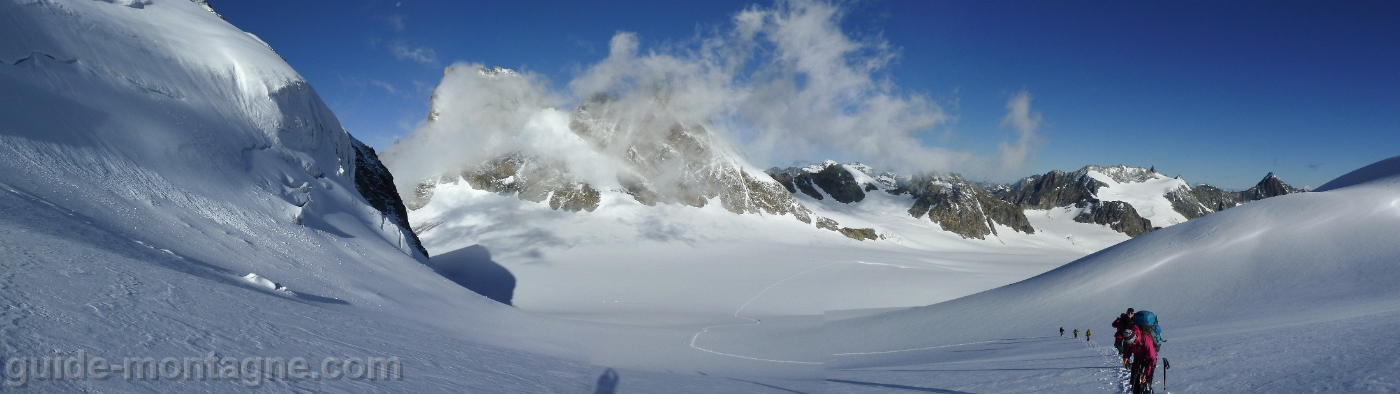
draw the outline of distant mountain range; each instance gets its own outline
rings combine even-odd
[[[887,172],[878,174],[870,167],[858,163],[844,164],[828,161],[823,164],[804,167],[772,168],[766,172],[793,193],[801,193],[817,200],[828,198],[847,204],[859,204],[868,192],[882,191],[890,194],[911,196],[913,202],[908,212],[914,218],[929,218],[944,230],[969,238],[983,239],[996,233],[997,224],[1031,235],[1035,230],[1026,219],[1024,211],[1063,208],[1078,209],[1074,221],[1104,225],[1133,237],[1167,226],[1260,199],[1305,191],[1286,184],[1271,172],[1255,186],[1243,191],[1231,192],[1206,184],[1190,186],[1183,180],[1162,175],[1153,168],[1119,166],[1105,167],[1090,165],[1073,172],[1055,171],[1028,177],[1011,184],[970,182],[956,173],[907,175]],[[1153,207],[1153,214],[1145,215],[1139,212],[1140,207]],[[1165,206],[1180,217],[1163,211]],[[856,175],[862,176],[866,181],[856,181]]]
[[[437,186],[464,182],[474,188],[547,205],[556,210],[592,212],[598,209],[606,193],[617,193],[642,205],[678,204],[701,208],[715,202],[732,213],[784,216],[858,240],[882,240],[881,228],[847,226],[813,211],[809,203],[859,205],[872,192],[907,198],[909,217],[933,221],[941,229],[967,239],[985,239],[1005,231],[1035,234],[1037,230],[1025,214],[1029,210],[1070,210],[1074,222],[1103,225],[1131,237],[1260,199],[1304,191],[1286,184],[1271,173],[1249,190],[1232,192],[1208,185],[1189,186],[1183,179],[1164,176],[1152,168],[1087,166],[1073,172],[1055,171],[1034,175],[1009,184],[970,181],[955,173],[884,173],[859,163],[841,164],[830,160],[817,165],[759,170],[711,131],[707,120],[690,119],[669,104],[663,91],[648,99],[621,98],[600,92],[565,114],[525,96],[489,102],[456,99],[451,89],[509,89],[523,83],[525,76],[508,69],[458,65],[449,68],[433,96],[426,128],[384,152],[386,164],[397,173],[409,164],[399,163],[438,143],[441,134],[463,132],[453,127],[480,122],[479,112],[497,107],[567,116],[567,129],[545,137],[522,134],[540,131],[521,125],[522,135],[512,134],[509,139],[531,141],[578,140],[568,152],[515,145],[477,153],[485,159],[417,180],[408,191],[399,185],[409,211],[431,204]],[[426,231],[439,223],[419,223],[417,231]],[[588,151],[584,161],[574,157],[578,150]]]

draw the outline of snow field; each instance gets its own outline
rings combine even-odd
[[[1180,224],[1116,245],[1126,237],[1098,226],[1077,224],[1067,210],[1027,212],[1038,233],[1029,235],[1002,229],[989,240],[964,240],[907,215],[908,198],[874,192],[858,207],[797,196],[816,212],[850,227],[874,227],[887,240],[858,242],[786,217],[731,214],[720,207],[644,206],[607,191],[597,213],[571,213],[455,185],[439,185],[434,202],[411,217],[434,254],[480,244],[520,279],[514,309],[489,301],[433,273],[404,241],[404,234],[366,204],[354,189],[352,140],[306,82],[262,42],[188,1],[11,1],[0,5],[0,142],[0,357],[68,356],[78,351],[105,357],[398,357],[407,375],[403,381],[267,381],[260,385],[271,392],[590,392],[605,366],[619,369],[618,392],[1076,392],[1121,390],[1121,370],[1101,343],[1045,338],[1056,327],[1096,329],[1108,340],[1108,322],[1128,305],[1160,314],[1168,342],[1164,350],[1182,392],[1300,391],[1393,392],[1400,386],[1395,341],[1384,341],[1400,321],[1400,247],[1393,239],[1400,222],[1400,168],[1395,157],[1348,174],[1314,192],[1269,199]],[[149,381],[27,380],[34,391],[246,392],[245,381]],[[1158,178],[1143,184],[1112,184],[1101,193],[1159,195],[1176,181]],[[1159,226],[1173,221],[1152,198],[1132,205]],[[15,386],[17,376],[6,368],[3,385]]]
[[[1391,345],[1372,346],[1352,340],[1373,335],[1370,330],[1395,325],[1400,304],[1400,291],[1392,285],[1400,276],[1400,247],[1393,242],[1393,230],[1400,225],[1400,206],[1394,197],[1400,189],[1400,177],[1394,172],[1379,172],[1351,187],[1268,199],[1161,230],[1109,248],[1046,273],[1012,285],[939,304],[828,323],[829,342],[837,352],[900,349],[994,338],[1013,338],[1063,327],[1110,330],[1108,323],[1127,306],[1157,312],[1167,340],[1162,356],[1173,360],[1173,376],[1181,376],[1185,391],[1230,392],[1276,389],[1287,391],[1383,391],[1395,388],[1393,350]],[[848,361],[838,358],[831,368],[867,368],[922,364],[933,358],[915,354],[889,354]]]

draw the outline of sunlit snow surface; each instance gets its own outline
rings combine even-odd
[[[910,197],[874,191],[859,205],[796,196],[817,214],[853,227],[873,227],[887,239],[859,242],[786,216],[735,215],[713,202],[700,209],[671,203],[645,207],[622,193],[605,191],[595,212],[566,212],[517,198],[474,189],[462,181],[435,186],[429,205],[409,213],[429,251],[436,254],[479,244],[491,251],[492,260],[508,268],[518,280],[512,304],[524,310],[566,319],[606,324],[586,333],[593,363],[633,369],[713,374],[748,378],[771,377],[800,381],[823,381],[827,355],[824,334],[826,314],[856,315],[941,302],[1014,282],[1053,268],[1128,238],[1103,226],[1073,222],[1071,210],[1029,211],[1031,223],[1043,229],[1030,235],[999,228],[999,235],[986,240],[969,240],[939,229],[938,224],[909,216]]]
[[[605,367],[619,368],[617,392],[1085,392],[1121,390],[1121,371],[1106,350],[1110,320],[1126,306],[1157,311],[1166,330],[1169,386],[1179,392],[1396,391],[1396,341],[1386,340],[1400,321],[1399,253],[1394,234],[1400,226],[1400,183],[1392,159],[1333,185],[1335,190],[1273,198],[1187,222],[1110,247],[1127,238],[1101,226],[1074,223],[1072,209],[1026,212],[1037,232],[1031,236],[1001,228],[986,240],[963,240],[928,221],[907,217],[908,199],[876,191],[857,207],[796,196],[818,213],[852,227],[874,227],[886,240],[858,242],[786,217],[731,214],[718,207],[644,206],[607,191],[597,212],[568,212],[454,185],[440,185],[430,205],[411,214],[415,225],[441,223],[422,234],[434,254],[480,244],[519,279],[514,309],[492,302],[441,278],[414,258],[399,232],[355,193],[350,138],[305,82],[266,45],[187,0],[55,1],[0,0],[0,240],[0,358],[98,355],[126,357],[400,357],[406,376],[402,381],[265,381],[261,390],[271,392],[592,392]],[[184,392],[247,391],[245,381],[130,381],[115,379],[30,380],[22,391]],[[1097,330],[1094,342],[1058,338],[1058,326]]]
[[[117,361],[125,357],[203,357],[212,352],[228,357],[400,357],[407,375],[403,382],[334,381],[266,382],[262,390],[455,392],[483,391],[578,392],[588,390],[596,373],[564,334],[541,332],[559,326],[492,302],[439,277],[413,257],[399,229],[364,202],[355,190],[351,139],[305,81],[266,45],[190,1],[0,1],[0,358],[90,355]],[[132,382],[116,378],[28,381],[26,389],[38,392],[117,391],[205,392],[247,390],[241,381]],[[17,375],[7,369],[3,386],[10,389]]]
[[[766,287],[799,272],[811,271],[769,290],[745,308],[746,313],[762,315],[822,315],[825,311],[926,305],[1004,285],[1050,269],[1128,238],[1103,226],[1076,223],[1057,211],[1031,211],[1029,217],[1047,230],[1030,236],[999,227],[1000,236],[987,240],[968,240],[939,229],[937,224],[908,216],[909,197],[873,191],[862,204],[823,203],[799,194],[799,199],[819,215],[839,220],[843,226],[876,228],[887,240],[856,241],[785,216],[736,215],[721,208],[716,201],[700,209],[677,204],[641,205],[623,193],[605,192],[596,212],[553,211],[546,205],[474,189],[461,181],[437,186],[430,204],[409,214],[416,226],[431,228],[420,234],[431,253],[441,253],[479,244],[491,250],[494,260],[510,269],[518,279],[514,304],[522,309],[584,320],[661,325],[726,317]]]
[[[1267,199],[1148,234],[1022,282],[949,302],[880,315],[829,322],[827,336],[835,354],[829,367],[876,382],[910,385],[939,382],[938,388],[962,391],[1044,391],[1083,392],[1086,386],[1112,387],[1116,380],[1100,369],[1113,363],[1087,358],[1092,352],[1066,352],[1056,329],[1095,329],[1095,348],[1111,342],[1109,322],[1126,307],[1152,310],[1160,317],[1167,341],[1161,356],[1173,361],[1168,384],[1180,392],[1392,392],[1400,384],[1396,342],[1363,340],[1386,335],[1400,320],[1400,246],[1395,241],[1395,229],[1400,228],[1400,173],[1392,164],[1365,168],[1346,188]],[[916,350],[921,348],[1008,339],[1006,346],[966,345],[978,357],[952,353],[951,348]],[[1034,361],[1062,358],[1064,362],[1047,364]],[[1051,335],[1053,340],[1024,339]]]
[[[1188,221],[1186,217],[1174,210],[1170,201],[1164,196],[1175,189],[1190,188],[1185,181],[1159,174],[1153,173],[1145,180],[1138,182],[1118,182],[1110,176],[1099,171],[1089,170],[1088,176],[1107,185],[1099,188],[1096,194],[1101,201],[1124,201],[1133,206],[1140,216],[1150,221],[1154,227],[1166,227]],[[1104,170],[1112,170],[1118,168],[1110,168]]]

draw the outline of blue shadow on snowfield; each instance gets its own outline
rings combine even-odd
[[[493,261],[488,249],[480,245],[474,245],[468,247],[430,257],[429,266],[440,275],[466,288],[493,300],[511,306],[516,280],[509,270]]]

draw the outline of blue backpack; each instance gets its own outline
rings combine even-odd
[[[1161,336],[1161,329],[1158,323],[1158,320],[1153,312],[1142,310],[1135,313],[1132,320],[1133,324],[1151,326],[1152,328],[1152,335],[1156,346],[1160,348],[1161,344],[1166,341]]]

